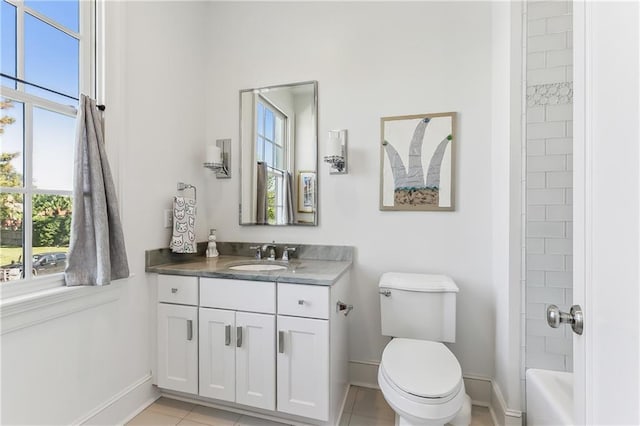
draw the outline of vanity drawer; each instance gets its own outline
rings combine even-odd
[[[158,301],[160,302],[189,305],[198,305],[198,277],[179,276],[171,275],[164,275],[160,274],[158,277]]]
[[[267,313],[275,314],[276,300],[275,282],[270,282],[207,278],[200,278],[200,306],[252,312]]]
[[[329,287],[323,286],[296,284],[278,283],[278,314],[305,317],[327,319],[329,318]]]

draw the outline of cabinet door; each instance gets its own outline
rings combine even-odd
[[[241,312],[236,312],[236,402],[250,406],[271,410],[275,410],[275,315]]]
[[[329,416],[329,335],[328,320],[323,320],[282,316],[278,316],[277,393],[277,410],[286,413],[327,421]]]
[[[217,309],[199,308],[199,395],[234,402],[235,400],[235,312]]]
[[[197,307],[193,306],[174,305],[159,303],[157,312],[158,368],[157,382],[159,387],[194,394],[198,392],[198,380],[197,365],[198,361],[197,326]]]

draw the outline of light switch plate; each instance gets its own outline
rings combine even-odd
[[[171,228],[173,223],[173,211],[170,209],[165,209],[164,212],[164,228]]]

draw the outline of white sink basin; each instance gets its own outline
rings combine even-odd
[[[283,270],[287,269],[287,266],[276,264],[257,264],[254,263],[250,264],[244,264],[240,265],[230,266],[229,269],[243,271],[270,271]]]

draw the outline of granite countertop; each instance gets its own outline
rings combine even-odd
[[[219,257],[213,258],[200,257],[184,262],[169,263],[151,266],[147,266],[146,272],[175,275],[192,276],[260,281],[322,285],[329,286],[336,282],[340,276],[348,270],[352,263],[350,260],[326,260],[292,259],[287,265],[287,269],[270,271],[246,271],[229,269],[230,266],[251,263],[269,263],[269,260],[256,261],[253,257],[225,255],[220,255]],[[270,261],[276,264],[286,264],[280,261]]]

